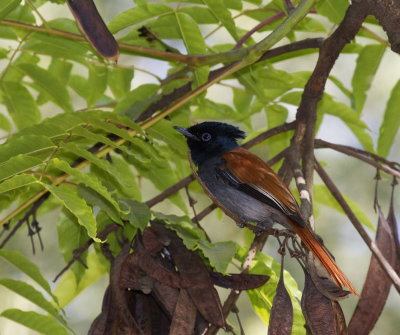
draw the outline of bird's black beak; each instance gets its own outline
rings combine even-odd
[[[198,137],[191,133],[185,128],[176,126],[172,127],[177,131],[185,136],[185,137],[193,139],[197,141],[200,141]]]

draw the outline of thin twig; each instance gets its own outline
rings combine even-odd
[[[395,162],[389,161],[382,157],[373,153],[360,149],[348,146],[331,143],[320,139],[315,139],[315,148],[329,148],[347,155],[358,159],[364,162],[393,176],[400,177],[400,167],[399,163]],[[377,162],[381,162],[385,165],[383,165]],[[371,159],[367,158],[370,157]]]
[[[71,267],[74,262],[78,260],[82,262],[81,258],[80,258],[83,253],[92,245],[94,241],[93,239],[90,239],[80,247],[74,250],[73,252],[73,256],[71,259],[65,266],[55,277],[52,282],[55,282]],[[99,239],[104,240],[108,234],[116,230],[121,227],[121,226],[115,223],[109,225],[107,225],[105,229],[104,229],[96,235]],[[85,266],[83,263],[82,264]]]

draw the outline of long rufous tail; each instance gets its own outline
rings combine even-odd
[[[300,226],[299,224],[292,221],[291,225],[297,234],[308,248],[320,261],[329,273],[333,278],[340,288],[347,287],[351,293],[358,296],[359,295],[356,290],[351,283],[343,273],[332,259],[328,253],[316,238],[314,234],[308,226]]]

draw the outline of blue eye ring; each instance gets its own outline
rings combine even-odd
[[[201,135],[201,139],[203,142],[207,142],[211,140],[212,137],[210,133],[206,132]]]

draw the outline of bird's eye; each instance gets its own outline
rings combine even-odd
[[[205,133],[202,134],[201,138],[203,142],[207,142],[211,140],[212,137],[210,133],[205,132]]]

